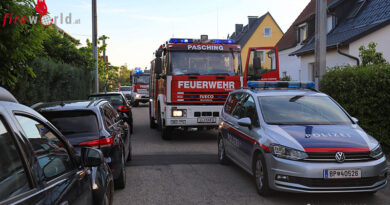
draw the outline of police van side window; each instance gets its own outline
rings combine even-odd
[[[243,104],[247,98],[249,96],[245,93],[238,93],[237,96],[237,101],[236,105],[233,110],[232,113],[233,117],[238,118],[236,119],[240,119],[244,117],[244,111]]]
[[[224,110],[226,114],[232,115],[232,114],[234,110],[238,104],[242,99],[245,96],[244,93],[235,93],[230,95],[225,105]]]
[[[16,118],[21,126],[25,134],[32,146],[34,153],[43,172],[44,178],[47,182],[61,175],[73,170],[73,165],[70,157],[65,146],[59,138],[51,131],[44,125],[37,121],[28,117],[17,115]]]
[[[18,149],[12,137],[0,119],[0,203],[4,200],[30,190],[30,187],[27,176],[24,169],[22,159],[19,154]]]
[[[243,117],[247,117],[251,119],[252,124],[256,127],[257,127],[260,125],[258,116],[257,114],[256,105],[253,97],[249,95],[247,99],[243,103]]]

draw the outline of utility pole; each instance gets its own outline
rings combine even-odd
[[[92,0],[92,38],[93,56],[95,65],[94,80],[94,93],[98,93],[99,92],[99,88],[98,61],[98,57],[97,38],[97,5],[96,1],[98,0]]]
[[[103,52],[103,60],[105,64],[104,67],[104,74],[106,70],[106,62],[107,64],[106,57],[106,49],[104,49]],[[106,89],[107,85],[107,81],[106,80],[107,76],[105,76],[104,88],[104,92],[107,92],[107,87]],[[105,40],[107,39],[103,38],[103,45],[105,45]]]
[[[319,84],[323,76],[326,72],[326,58],[327,36],[327,1],[325,0],[316,0],[316,14],[315,19],[316,23],[315,28],[315,79],[315,87],[318,91],[319,89]]]

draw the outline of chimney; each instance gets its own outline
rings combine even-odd
[[[241,32],[242,32],[243,28],[243,24],[235,24],[235,31],[237,34]]]
[[[248,16],[248,24],[249,28],[253,28],[252,27],[257,19],[258,19],[258,16]]]

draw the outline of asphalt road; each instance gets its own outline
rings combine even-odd
[[[134,123],[135,127],[133,138],[133,160],[127,164],[127,179],[126,190],[115,190],[114,205],[135,204],[140,204],[144,205],[153,204],[163,205],[168,204],[178,204],[182,205],[193,204],[266,204],[338,204],[343,205],[390,204],[390,186],[371,196],[359,193],[355,194],[297,194],[276,192],[273,196],[265,198],[258,195],[251,176],[235,165],[231,164],[227,166],[219,165],[217,161],[216,131],[185,133],[176,133],[173,141],[163,141],[158,131],[149,128],[148,107],[133,108]]]

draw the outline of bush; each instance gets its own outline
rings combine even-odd
[[[333,98],[354,117],[359,118],[359,125],[367,132],[381,142],[382,145],[385,151],[390,152],[390,65],[368,65],[366,66],[351,66],[331,68],[327,74],[323,78],[320,85],[321,91],[328,94]]]
[[[12,92],[19,101],[21,103],[29,106],[39,102],[43,102],[62,101],[86,99],[91,92],[92,78],[91,72],[88,69],[75,67],[67,64],[59,63],[46,59],[38,59],[31,63],[36,75],[35,78],[25,75],[18,83],[16,87]]]

